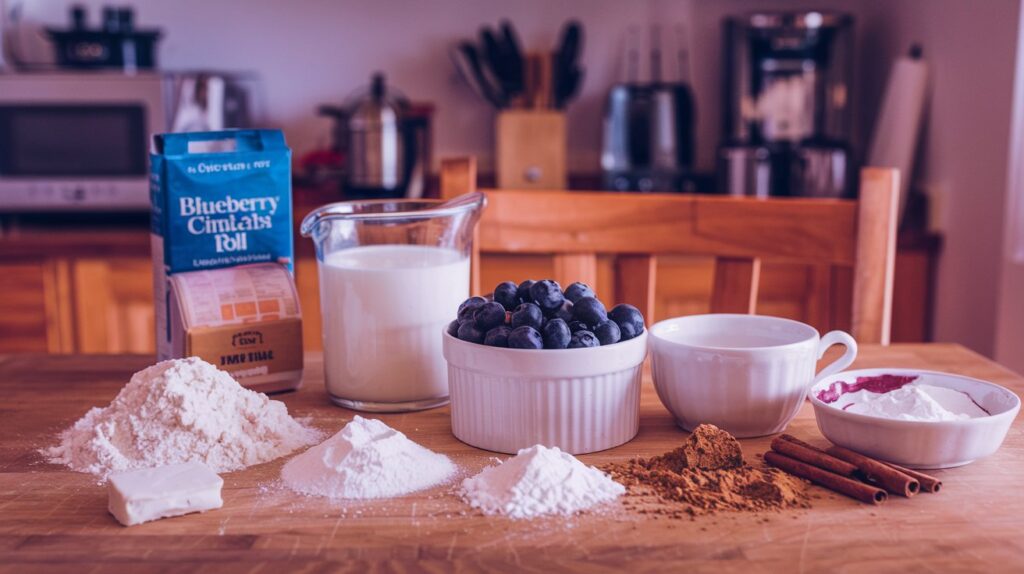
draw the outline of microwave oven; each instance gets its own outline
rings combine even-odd
[[[100,211],[144,211],[149,209],[148,143],[152,134],[165,131],[167,122],[163,100],[161,75],[157,74],[126,75],[118,73],[27,73],[23,74],[0,74],[0,212],[26,212],[79,210]]]

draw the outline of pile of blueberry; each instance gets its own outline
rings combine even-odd
[[[518,285],[512,282],[504,282],[498,285],[490,297],[470,297],[459,306],[457,318],[446,327],[449,334],[464,341],[492,346],[526,349],[556,349],[594,347],[613,344],[634,338],[644,331],[644,319],[639,310],[632,305],[620,304],[608,311],[589,286],[578,282],[569,285],[563,292],[558,282],[551,280],[534,281],[528,280]]]

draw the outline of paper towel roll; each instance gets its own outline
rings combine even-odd
[[[920,127],[927,96],[928,66],[920,57],[920,49],[915,46],[909,55],[897,59],[892,68],[869,150],[868,165],[875,167],[887,167],[900,169],[901,183],[898,220],[902,220],[912,176],[912,170]]]

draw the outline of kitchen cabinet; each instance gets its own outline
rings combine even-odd
[[[154,351],[152,281],[148,231],[143,226],[97,231],[69,230],[23,230],[0,237],[0,352],[101,353],[150,353]],[[832,328],[849,329],[851,280],[849,269],[812,268],[805,265],[765,263],[762,272],[758,313],[794,318],[812,324],[822,332]],[[937,238],[910,238],[901,236],[896,264],[893,328],[893,342],[930,341],[930,314],[934,264],[939,247]],[[713,261],[705,258],[659,257],[655,319],[708,311],[713,277]],[[321,346],[317,267],[310,241],[296,237],[296,283],[303,309],[303,337],[307,350],[319,350]],[[484,286],[492,286],[502,281],[551,276],[554,272],[552,258],[540,256],[484,255],[481,273]],[[598,291],[606,300],[616,301],[613,260],[608,256],[598,260]],[[309,211],[302,205],[294,210],[300,216]]]
[[[152,352],[154,348],[153,290],[147,231],[143,227],[122,230],[50,229],[21,230],[0,235],[0,287],[4,296],[0,298],[0,352],[93,353],[115,353]]]
[[[154,351],[154,325],[152,277],[149,258],[119,257],[106,259],[58,257],[0,262],[0,287],[6,295],[0,302],[0,352],[95,353],[149,353]]]
[[[80,258],[70,261],[74,346],[77,353],[153,353],[155,348],[154,337],[153,284],[150,258],[130,257],[117,257],[108,259]]]
[[[70,284],[66,262],[49,259],[6,260],[0,266],[0,325],[0,349],[4,352],[74,352],[74,347],[71,338]]]

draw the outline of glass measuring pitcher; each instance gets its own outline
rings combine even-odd
[[[486,200],[482,193],[470,193],[446,202],[439,200],[371,200],[327,204],[306,215],[300,228],[303,236],[313,238],[318,263],[326,389],[333,403],[362,411],[391,412],[419,410],[439,406],[448,402],[447,370],[441,347],[444,328],[456,315],[459,304],[469,296],[470,258],[474,228]]]

